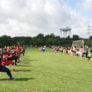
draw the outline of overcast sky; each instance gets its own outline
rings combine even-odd
[[[16,36],[35,36],[40,33],[47,34],[53,33],[57,35],[60,35],[60,30],[58,29],[68,27],[72,28],[72,35],[75,34],[77,34],[82,37],[87,37],[89,36],[88,31],[88,25],[91,26],[92,22],[92,0],[0,0],[0,35],[8,35],[13,37]],[[91,27],[90,29],[92,29]],[[90,34],[91,36],[91,33]]]

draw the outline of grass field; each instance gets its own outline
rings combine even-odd
[[[82,58],[75,56],[64,55],[57,53],[57,54],[53,52],[49,49],[45,52],[40,52],[39,49],[32,48],[28,48],[24,57],[21,58],[21,63],[18,63],[18,66],[16,66],[17,72],[12,72],[13,76],[17,79],[15,80],[8,80],[8,75],[7,77],[6,73],[0,73],[0,92],[91,92],[92,90],[92,60],[88,61],[86,58]],[[11,66],[9,66],[9,69],[11,69]]]

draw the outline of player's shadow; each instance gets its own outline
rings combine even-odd
[[[35,62],[39,60],[35,60],[29,59],[27,60],[25,60],[27,61],[22,63],[25,64],[30,64],[30,62]]]
[[[26,60],[29,61],[39,61],[37,60]]]
[[[16,72],[29,72],[33,70],[31,70],[16,70]]]
[[[34,80],[36,78],[16,78],[15,82],[16,81],[23,81]]]
[[[19,66],[24,66],[22,67],[26,66],[24,67],[28,66],[32,66],[30,65],[16,65]]]
[[[36,78],[15,78],[15,80],[5,79],[0,79],[0,81],[23,81],[34,80]]]

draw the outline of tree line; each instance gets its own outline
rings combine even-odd
[[[89,38],[89,39],[80,38],[78,35],[73,35],[72,39],[71,37],[62,38],[59,36],[55,36],[52,32],[50,35],[46,35],[39,33],[41,34],[36,35],[38,36],[32,37],[23,37],[25,36],[17,37],[12,37],[5,35],[1,36],[0,39],[0,48],[1,48],[5,46],[11,46],[20,45],[35,46],[45,46],[43,45],[50,46],[54,45],[59,46],[71,46],[73,41],[83,39],[85,40],[85,44],[91,46],[92,46],[92,36],[90,37]]]

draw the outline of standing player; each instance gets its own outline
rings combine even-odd
[[[80,56],[83,57],[83,47],[81,45],[80,52]]]

